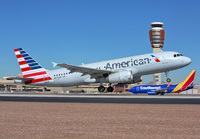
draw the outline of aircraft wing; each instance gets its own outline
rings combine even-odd
[[[154,91],[157,93],[165,92],[169,87],[170,87],[171,83],[169,83],[167,87],[159,90]]]
[[[59,66],[67,69],[70,70],[71,73],[76,72],[83,73],[82,76],[87,75],[91,75],[93,77],[101,77],[107,75],[112,72],[114,71],[107,70],[95,69],[86,67],[78,66],[71,65],[63,63],[61,64],[56,63],[52,62],[54,66],[55,68],[55,66]]]

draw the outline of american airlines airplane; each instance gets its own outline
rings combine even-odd
[[[110,83],[110,85],[107,89],[108,93],[113,91],[112,83],[122,83],[127,84],[141,82],[141,76],[144,75],[152,74],[156,73],[165,72],[167,77],[169,71],[179,69],[185,67],[191,63],[191,59],[177,52],[166,51],[166,52],[151,53],[142,55],[135,56],[123,58],[111,60],[94,63],[77,66],[73,65],[65,64],[64,63],[60,64],[52,62],[54,66],[59,66],[63,69],[48,70],[44,68],[36,61],[24,50],[21,48],[17,48],[19,49],[14,49],[14,51],[21,69],[24,78],[12,77],[19,82],[19,79],[22,83],[40,86],[63,87],[81,85],[92,83],[101,83],[97,90],[100,92],[104,92],[106,88],[103,85],[103,83]],[[167,81],[170,81],[169,77]]]
[[[164,95],[166,93],[179,93],[179,92],[188,90],[193,88],[194,87],[193,84],[195,76],[196,70],[193,70],[183,82],[178,84],[172,85],[171,84],[171,83],[167,85],[145,85],[135,86],[132,88],[128,90],[134,94],[141,93],[147,93],[149,95],[159,95],[157,94]]]

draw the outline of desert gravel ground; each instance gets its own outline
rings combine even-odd
[[[155,104],[110,104],[64,103],[49,103],[27,102],[0,102],[0,138],[35,138],[73,138],[124,138],[171,138],[200,138],[200,105],[176,105],[170,104],[166,105],[162,104],[159,105]]]

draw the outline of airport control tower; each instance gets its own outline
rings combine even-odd
[[[149,33],[151,45],[153,49],[154,54],[156,52],[160,52],[163,47],[165,38],[165,30],[163,30],[163,23],[161,22],[152,22],[151,24],[151,28],[153,29],[149,30]],[[159,74],[154,74],[155,80],[156,80],[156,84],[161,84],[161,73],[157,73]]]

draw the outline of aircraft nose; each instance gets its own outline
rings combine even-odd
[[[191,63],[191,59],[187,57],[183,57],[183,59],[181,61],[184,66],[186,66],[190,64]]]
[[[187,57],[185,57],[184,62],[187,66],[188,65],[191,63],[191,59]]]
[[[134,87],[128,90],[130,92],[134,92]]]
[[[132,92],[133,92],[133,88],[132,88],[127,91]]]

